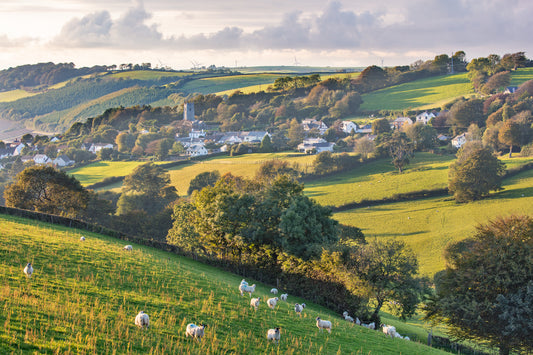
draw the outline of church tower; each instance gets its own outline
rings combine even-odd
[[[184,105],[184,120],[190,121],[194,121],[195,120],[194,103],[192,102],[185,102]]]

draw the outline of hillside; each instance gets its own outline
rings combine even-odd
[[[0,304],[3,310],[0,314],[0,353],[140,353],[163,354],[173,353],[190,354],[237,353],[242,354],[299,354],[303,353],[324,354],[340,353],[383,354],[445,354],[440,351],[415,342],[389,338],[380,332],[349,324],[331,312],[308,302],[302,319],[295,315],[291,304],[304,300],[289,296],[289,303],[280,302],[273,312],[262,303],[256,313],[249,306],[249,296],[241,297],[236,289],[242,278],[182,257],[134,244],[132,252],[123,252],[124,242],[104,236],[27,220],[0,215],[2,227],[0,231]],[[184,337],[185,325],[191,322],[209,324],[204,339],[199,343]],[[150,315],[151,327],[143,332],[134,326],[134,317],[141,309]],[[399,332],[425,341],[423,332],[403,323],[391,321]],[[317,315],[333,321],[333,334],[322,333],[316,328],[314,319]],[[279,346],[267,343],[265,337],[266,329],[281,326],[281,341]],[[33,263],[35,272],[30,280],[21,272],[28,260]],[[270,287],[258,284],[256,295],[267,298]],[[86,238],[85,242],[78,241],[82,233]]]

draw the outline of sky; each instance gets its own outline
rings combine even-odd
[[[527,0],[285,0],[88,0],[0,0],[0,70],[20,65],[44,62],[73,62],[77,67],[129,63],[151,63],[153,67],[165,66],[175,69],[188,69],[196,65],[224,67],[236,67],[266,65],[286,65],[352,67],[408,65],[419,59],[428,60],[440,54],[451,54],[461,50],[465,52],[467,59],[523,51],[529,59],[533,57],[533,42],[530,37],[530,20],[533,15],[533,1]]]

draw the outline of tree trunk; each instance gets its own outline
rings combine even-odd
[[[509,158],[512,158],[512,153],[513,145],[511,145],[510,148],[509,154]]]
[[[499,348],[499,355],[508,355],[510,354],[510,350],[507,344],[501,344]]]

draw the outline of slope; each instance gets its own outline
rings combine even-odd
[[[280,302],[275,310],[268,309],[263,302],[256,313],[249,306],[249,296],[241,297],[236,290],[241,278],[176,255],[133,244],[133,252],[124,252],[121,247],[126,243],[104,236],[84,232],[85,242],[80,241],[81,231],[0,215],[0,304],[3,310],[0,314],[0,353],[92,353],[211,354],[215,353],[264,354],[299,354],[303,353],[324,354],[340,353],[419,354],[437,354],[444,353],[415,342],[388,338],[381,333],[349,324],[327,310],[309,303],[301,319],[296,316],[290,304],[303,300],[289,296],[290,303]],[[184,337],[185,325],[191,322],[208,324],[206,335],[200,343]],[[134,326],[134,317],[141,309],[150,315],[151,327],[143,332]],[[268,344],[265,338],[266,328],[282,327],[282,337],[279,345]],[[333,334],[322,333],[317,330],[314,319],[317,315],[333,321]],[[35,271],[30,280],[21,271],[28,260],[33,263]],[[266,298],[270,287],[259,285],[254,295]]]

